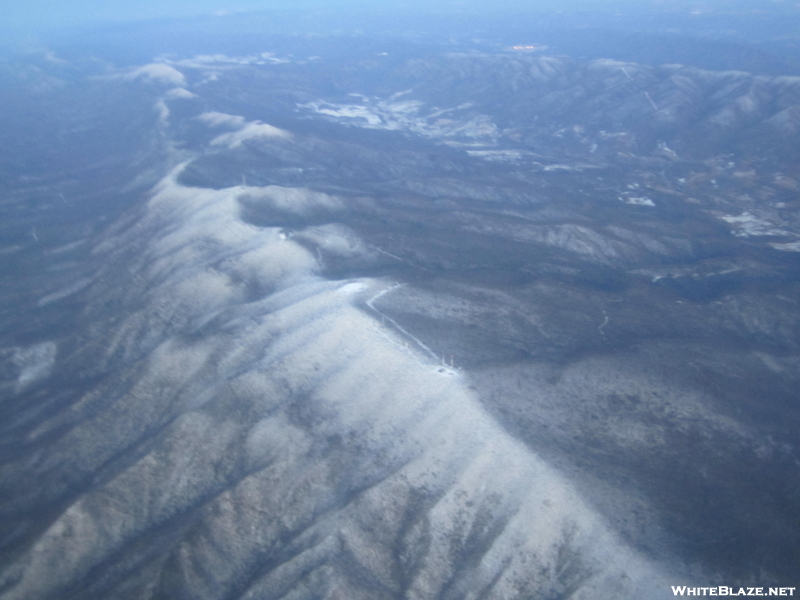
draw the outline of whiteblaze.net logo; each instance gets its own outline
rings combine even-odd
[[[759,587],[730,587],[726,586],[706,587],[671,586],[673,595],[678,596],[794,596],[795,587],[771,587],[767,588]]]

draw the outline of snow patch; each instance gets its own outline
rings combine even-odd
[[[800,252],[800,241],[794,241],[796,242],[782,243],[770,243],[770,246],[778,250],[783,251],[796,252]]]
[[[185,76],[179,71],[173,67],[165,64],[151,63],[135,69],[129,72],[115,77],[120,79],[132,81],[141,79],[162,84],[168,84],[179,87],[184,87],[186,84]]]
[[[36,383],[49,377],[56,360],[57,352],[57,346],[53,341],[48,341],[21,348],[15,348],[12,361],[19,370],[16,386],[16,392],[20,393]]]
[[[649,198],[645,196],[638,197],[628,196],[620,196],[619,200],[627,204],[632,205],[641,206],[656,207],[655,203]]]
[[[349,94],[361,101],[357,104],[339,104],[322,101],[317,101],[298,105],[299,108],[339,121],[348,126],[410,132],[428,138],[439,138],[450,144],[459,145],[465,141],[473,143],[479,140],[482,144],[495,145],[500,137],[500,131],[487,115],[476,113],[470,104],[444,109],[428,107],[422,102],[414,100],[398,101],[398,94],[387,100],[371,98],[358,94]]]
[[[205,112],[195,118],[212,127],[224,126],[237,129],[243,128],[246,123],[245,117],[234,115],[218,112]]]
[[[56,292],[44,296],[37,301],[37,306],[41,307],[71,296],[85,288],[91,283],[91,279],[87,278],[82,278],[66,287]]]
[[[165,95],[165,99],[190,99],[198,97],[197,95],[191,92],[184,88],[178,87],[169,90]]]
[[[733,234],[738,237],[765,236],[783,236],[792,235],[788,231],[777,228],[774,224],[747,211],[737,216],[729,215],[724,215],[720,218],[734,227]]]
[[[231,149],[241,146],[245,141],[258,138],[279,138],[286,139],[290,137],[289,133],[273,126],[257,121],[246,124],[241,130],[221,135],[212,140],[211,144],[216,146],[223,145]]]

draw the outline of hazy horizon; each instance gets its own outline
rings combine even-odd
[[[342,0],[332,3],[309,0],[290,2],[279,0],[206,0],[196,1],[180,0],[167,4],[151,1],[133,4],[119,0],[108,1],[88,0],[59,4],[43,0],[22,1],[16,0],[4,7],[0,31],[6,43],[20,47],[64,31],[99,28],[111,25],[130,24],[162,19],[223,17],[253,12],[288,11],[294,12],[313,11],[334,15],[385,14],[405,14],[411,17],[427,14],[485,14],[491,18],[501,19],[506,15],[520,15],[555,14],[567,12],[583,12],[614,15],[623,19],[627,14],[666,13],[676,15],[685,14],[697,19],[713,14],[732,14],[751,13],[758,18],[771,15],[800,14],[800,4],[775,0],[764,3],[748,0],[733,2],[718,0],[651,0],[644,2],[629,0],[606,0],[602,2],[591,2],[587,0],[547,0],[531,3],[518,0],[505,0],[488,5],[476,0],[442,0],[432,3],[419,0],[408,0],[380,3],[369,0]]]

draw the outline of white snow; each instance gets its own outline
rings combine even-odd
[[[722,215],[721,219],[734,226],[733,234],[739,237],[762,236],[781,236],[792,235],[788,231],[777,228],[774,224],[747,211],[737,216],[729,215]]]
[[[358,104],[339,104],[322,101],[316,101],[298,105],[302,109],[338,120],[350,126],[399,131],[406,131],[429,138],[442,138],[450,143],[479,141],[488,146],[496,144],[500,136],[500,132],[488,116],[476,113],[469,104],[443,109],[428,107],[420,101],[410,100],[397,100],[409,92],[403,92],[385,100],[371,98],[358,94],[349,95],[360,100]]]
[[[620,196],[619,200],[625,203],[630,205],[647,206],[652,207],[656,206],[654,202],[649,198],[645,196],[638,197],[628,196]]]
[[[136,80],[141,79],[164,84],[168,84],[179,87],[183,87],[187,84],[185,77],[180,71],[169,65],[156,63],[150,63],[118,76],[119,78],[127,80]]]
[[[49,341],[22,348],[15,348],[12,361],[19,370],[16,386],[16,392],[20,393],[32,385],[49,377],[56,360],[57,352],[57,346],[53,341]]]

